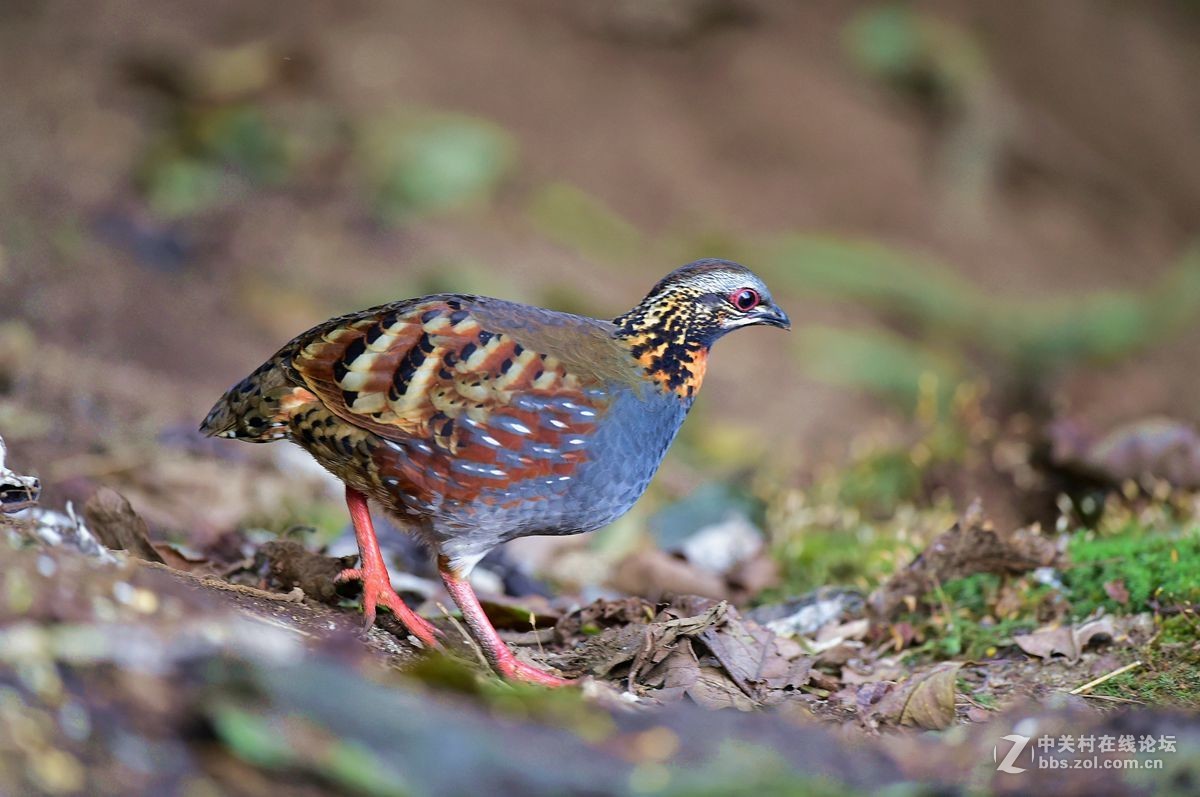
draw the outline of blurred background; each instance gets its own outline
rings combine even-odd
[[[870,544],[886,519],[906,530],[917,522],[902,507],[933,511],[933,529],[979,495],[999,525],[1051,522],[1095,480],[1122,481],[1165,466],[1200,479],[1191,426],[1200,416],[1200,248],[1200,4],[1193,2],[773,2],[769,0],[599,0],[484,2],[45,2],[10,0],[0,5],[0,315],[0,425],[12,464],[42,477],[45,505],[84,501],[100,483],[119,488],[159,535],[200,551],[236,529],[310,527],[326,542],[346,525],[336,494],[297,450],[201,440],[193,431],[213,400],[296,333],[336,313],[439,290],[488,294],[609,318],[629,308],[669,269],[702,255],[739,259],[763,276],[796,323],[790,337],[758,329],[721,342],[702,395],[651,494],[618,529],[574,544],[592,553],[555,572],[544,552],[528,551],[558,579],[633,585],[657,582],[627,560],[652,534],[662,548],[730,511],[766,532],[788,590],[862,576],[863,562],[845,536]],[[782,583],[776,569],[706,586],[717,595]],[[823,571],[809,554],[823,529],[843,552]]]

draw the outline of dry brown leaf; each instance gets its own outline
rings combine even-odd
[[[1071,628],[1067,626],[1052,626],[1039,629],[1029,634],[1014,635],[1013,640],[1015,644],[1028,654],[1039,658],[1048,659],[1055,655],[1061,655],[1072,661],[1076,659],[1075,643]]]
[[[631,681],[637,680],[639,674],[649,674],[672,654],[679,639],[698,635],[710,626],[723,622],[728,607],[726,603],[696,599],[687,607],[672,606],[659,613],[653,622],[640,621],[639,605],[628,601],[618,602],[617,615],[631,620],[627,624],[610,626],[597,633],[584,636],[569,653],[565,654],[557,664],[564,670],[577,673],[588,672],[601,677],[607,676],[618,667],[629,664]],[[560,621],[558,629],[567,638],[575,636],[581,627],[573,614]],[[595,618],[603,617],[605,602],[599,601],[581,610],[580,614]],[[683,616],[687,610],[695,610],[696,614]]]
[[[617,566],[610,579],[612,587],[624,592],[643,595],[653,600],[669,594],[688,594],[720,599],[729,597],[729,591],[722,576],[701,569],[684,560],[657,549],[649,549],[635,552],[626,558]]]
[[[675,650],[645,679],[648,686],[660,685],[660,689],[654,695],[664,702],[674,702],[683,698],[698,682],[700,675],[698,662],[689,640],[681,640]]]
[[[726,576],[727,583],[736,590],[738,594],[750,597],[759,595],[764,589],[780,582],[780,568],[778,562],[765,552],[755,557],[737,564]]]
[[[759,686],[765,679],[763,673],[769,658],[775,655],[776,650],[773,644],[774,634],[767,629],[742,619],[736,610],[729,609],[724,624],[719,628],[709,627],[698,637],[713,654],[735,683],[751,698],[759,697]]]
[[[149,540],[149,529],[146,522],[134,510],[128,500],[114,490],[102,486],[84,505],[84,515],[88,526],[100,542],[110,549],[125,551],[131,555],[144,560],[164,564],[164,559]]]
[[[874,707],[895,689],[895,684],[885,681],[875,681],[863,684],[857,688],[853,688],[849,683],[846,687],[853,692],[854,699],[853,704],[860,714],[866,715],[871,713]]]
[[[1054,565],[1058,559],[1058,551],[1053,542],[1030,529],[1019,529],[1006,533],[999,532],[983,517],[979,506],[975,503],[951,529],[938,536],[914,561],[870,595],[869,604],[878,617],[891,617],[906,601],[925,594],[940,584],[981,572],[1004,574],[1022,573],[1041,567]]]
[[[840,641],[851,640],[860,640],[866,637],[870,628],[870,621],[863,618],[840,624],[829,624],[821,628],[816,635],[816,642],[821,643],[827,643],[831,642],[835,644]]]
[[[211,574],[215,571],[212,563],[206,558],[192,558],[182,553],[174,547],[165,543],[153,543],[154,550],[162,557],[163,562],[167,567],[185,572],[199,574]]]
[[[1106,617],[1078,626],[1047,626],[1025,635],[1014,635],[1013,640],[1025,653],[1044,659],[1048,659],[1055,655],[1065,656],[1072,663],[1078,660],[1084,649],[1094,641],[1105,639],[1113,639],[1116,635],[1111,618]]]
[[[898,664],[890,660],[881,660],[868,665],[858,662],[842,668],[841,673],[841,678],[844,683],[851,685],[858,685],[881,681],[895,681],[902,677],[906,669]]]
[[[1106,582],[1103,586],[1104,590],[1108,597],[1119,604],[1126,605],[1130,599],[1130,594],[1122,579],[1117,579],[1112,581]]]
[[[608,602],[599,601],[560,621],[558,629],[566,640],[578,639],[573,650],[562,655],[556,665],[568,672],[628,678],[631,688],[639,686],[665,701],[673,701],[687,694],[699,703],[714,707],[775,705],[787,699],[788,695],[812,681],[811,659],[802,657],[794,644],[778,645],[779,640],[771,631],[747,619],[726,603],[696,596],[681,596],[658,612],[651,623],[643,620],[643,606],[621,603],[617,612],[628,624],[603,628],[600,632],[581,636],[579,617],[589,617],[588,625],[597,625],[608,612]],[[734,701],[726,694],[731,686],[742,695]],[[622,676],[620,668],[628,666],[628,673]]]
[[[742,711],[751,711],[759,707],[759,703],[746,695],[728,676],[724,670],[714,667],[703,666],[699,668],[697,680],[688,690],[688,695],[700,705],[712,709],[733,708]]]
[[[274,540],[264,543],[258,550],[255,560],[255,570],[262,574],[269,588],[283,592],[299,587],[308,597],[326,603],[335,603],[339,600],[338,585],[335,580],[340,572],[353,564],[355,556],[335,558],[309,551],[301,544],[293,540]]]
[[[843,640],[815,654],[815,660],[823,664],[842,665],[863,656],[864,648],[862,642],[848,641]]]
[[[956,662],[944,662],[931,669],[914,675],[906,681],[898,685],[880,701],[873,716],[881,721],[904,725],[913,725],[926,729],[937,730],[949,727],[955,720],[955,688],[958,672],[963,664]]]

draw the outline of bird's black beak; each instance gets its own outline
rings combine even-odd
[[[766,304],[748,314],[749,318],[753,319],[753,323],[767,325],[777,327],[786,330],[790,330],[791,326],[791,321],[787,314],[780,308],[773,304]]]

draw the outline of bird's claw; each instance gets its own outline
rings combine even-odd
[[[510,659],[506,658],[497,663],[496,668],[503,677],[509,680],[526,682],[548,687],[560,687],[574,685],[577,681],[560,677],[521,661],[514,656]]]
[[[335,583],[342,583],[353,580],[358,580],[362,583],[364,619],[364,627],[367,631],[374,625],[379,605],[387,607],[405,627],[407,631],[429,648],[435,647],[437,638],[440,634],[438,629],[410,608],[395,592],[386,576],[370,569],[348,568],[341,571],[334,579]]]

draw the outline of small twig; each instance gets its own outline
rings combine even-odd
[[[544,658],[545,654],[542,643],[541,636],[536,634],[537,630],[536,614],[531,610],[529,614],[529,619],[531,630],[535,635],[536,642],[540,656]]]
[[[279,628],[303,636],[312,638],[314,635],[297,627],[288,624],[267,616],[254,612],[248,612],[244,615],[253,621],[259,622]]]
[[[483,653],[481,648],[470,635],[457,618],[452,615],[440,601],[435,603],[439,610],[448,618],[451,623],[459,632],[470,649],[474,651],[484,668],[490,670],[490,665]]]
[[[1092,699],[1123,703],[1142,705],[1146,705],[1145,701],[1129,698],[1106,695],[1094,694],[1082,694],[1081,697]]]
[[[199,583],[220,590],[232,592],[271,601],[293,603],[303,603],[306,596],[302,589],[298,586],[286,593],[273,592],[257,588],[224,581],[218,576],[208,575],[199,577]]]
[[[952,634],[956,631],[956,623],[948,600],[936,575],[931,576],[934,593],[941,605],[945,618],[946,624]]]
[[[504,641],[510,645],[519,646],[535,646],[554,641],[556,632],[554,628],[544,628],[533,631],[516,631],[498,630],[499,634]]]
[[[1115,677],[1129,671],[1142,665],[1142,661],[1138,660],[1112,671],[1070,691],[1069,694],[1074,695],[1080,695],[1085,694],[1097,686],[1102,684]]]
[[[131,556],[127,559],[134,562],[143,567],[164,571],[193,581],[201,585],[220,590],[232,592],[254,597],[278,602],[301,603],[305,600],[305,595],[299,587],[295,587],[289,593],[278,593],[224,581],[218,576],[210,574],[197,574],[177,569],[165,564],[143,560]]]
[[[997,710],[995,706],[988,706],[980,702],[970,695],[964,694],[959,695],[967,703],[983,710],[991,712],[995,712]]]

